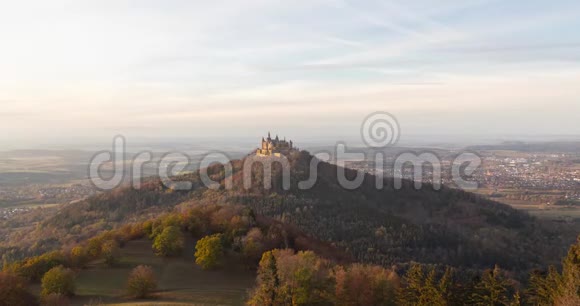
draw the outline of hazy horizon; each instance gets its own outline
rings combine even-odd
[[[186,149],[203,148],[209,150],[239,151],[252,150],[259,146],[260,137],[266,136],[266,132],[234,136],[223,135],[219,136],[161,137],[138,137],[121,135],[126,139],[127,150],[135,152],[146,150],[157,150],[161,151],[175,149]],[[421,147],[462,148],[474,145],[496,145],[508,142],[541,143],[548,142],[580,142],[580,135],[449,135],[412,135],[402,134],[400,139],[396,146],[403,147]],[[107,150],[111,149],[113,138],[119,134],[107,138],[103,137],[89,139],[47,140],[32,144],[27,142],[4,143],[0,152],[23,150],[71,150],[94,151]],[[278,136],[294,140],[297,146],[306,149],[317,147],[332,146],[339,142],[355,147],[365,146],[359,135],[289,137],[283,133]]]

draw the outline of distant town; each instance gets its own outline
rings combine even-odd
[[[469,179],[478,183],[479,188],[475,192],[505,203],[525,208],[521,206],[544,208],[553,206],[564,207],[580,207],[580,153],[534,153],[510,151],[490,151],[477,151],[482,160],[480,168]],[[442,152],[442,184],[451,187],[457,187],[451,177],[451,162],[455,152]],[[392,168],[396,154],[387,158],[383,175],[389,176],[400,175],[405,178],[415,180],[412,165],[406,165],[400,174]],[[348,167],[374,174],[378,174],[373,161],[367,160],[346,162]],[[433,176],[432,167],[425,163],[423,176],[419,179],[426,183],[432,183]]]
[[[14,187],[0,187],[0,219],[8,219],[16,214],[25,213],[38,206],[45,206],[65,204],[83,199],[97,193],[97,189],[87,183],[76,183],[74,184],[53,186],[40,184],[26,185]]]

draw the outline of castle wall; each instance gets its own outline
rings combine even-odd
[[[256,155],[263,156],[280,156],[283,154],[287,154],[291,151],[293,146],[291,141],[289,142],[285,140],[279,140],[277,136],[273,141],[268,135],[268,138],[265,140],[262,138],[261,148],[256,150]]]

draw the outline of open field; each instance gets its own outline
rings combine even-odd
[[[9,203],[4,203],[0,202],[0,208],[52,208],[61,206],[65,203],[38,203],[38,201],[27,201],[23,202]]]
[[[580,220],[580,208],[552,208],[550,209],[533,209],[527,210],[530,214],[540,218],[548,219],[561,220],[571,219],[574,220]]]
[[[517,209],[526,211],[532,215],[542,219],[547,219],[559,221],[566,220],[576,220],[580,221],[580,207],[549,205],[546,203],[540,203],[527,200],[515,199],[507,198],[506,195],[522,193],[525,191],[513,189],[499,189],[481,188],[475,191],[475,192],[490,198],[496,201],[507,204]],[[562,195],[562,191],[556,190],[549,190],[541,192],[542,195],[549,195],[555,198]],[[503,195],[499,197],[491,197],[489,196],[495,192]],[[530,190],[528,194],[533,193]]]
[[[128,305],[243,305],[248,291],[254,284],[255,274],[251,271],[204,271],[195,265],[193,256],[185,256],[181,258],[167,259],[157,257],[152,253],[150,241],[142,240],[128,243],[122,250],[122,259],[118,266],[113,268],[106,267],[99,263],[95,263],[85,270],[80,271],[77,278],[77,295],[72,301],[73,305],[97,304]],[[153,300],[135,301],[126,297],[124,290],[127,278],[131,270],[138,265],[149,265],[154,269],[158,282],[158,289]]]

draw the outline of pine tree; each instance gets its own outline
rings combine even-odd
[[[497,264],[493,269],[489,269],[484,272],[480,281],[475,287],[475,292],[471,294],[472,303],[475,305],[487,306],[504,305],[509,305],[508,291],[509,283],[502,275],[502,273]]]
[[[514,293],[513,297],[509,304],[509,306],[521,306],[521,297],[519,291],[516,291],[516,293]]]
[[[424,274],[423,269],[421,265],[416,263],[412,263],[411,266],[403,278],[405,283],[401,288],[398,293],[398,300],[400,305],[416,305],[419,303],[423,286]]]
[[[420,291],[420,296],[419,301],[416,305],[435,306],[443,306],[447,305],[445,300],[442,294],[436,281],[436,273],[435,268],[431,268],[428,274]]]
[[[538,272],[532,273],[530,277],[530,285],[526,292],[527,302],[533,305],[580,305],[580,235],[576,244],[571,247],[567,255],[564,259],[562,264],[563,268],[560,275],[552,265],[545,276]]]
[[[450,267],[446,267],[445,271],[443,275],[439,281],[438,288],[440,293],[442,297],[446,303],[446,305],[451,304],[452,304],[453,296],[453,288],[454,284],[453,279],[453,269]]]
[[[261,261],[260,260],[257,281],[257,287],[248,302],[248,305],[265,306],[274,306],[277,299],[277,293],[280,284],[278,275],[276,259],[271,250],[267,252],[263,253]]]
[[[529,285],[526,291],[526,300],[529,304],[534,305],[550,305],[554,304],[555,297],[557,296],[558,286],[561,281],[561,277],[554,267],[552,265],[544,276],[540,271],[534,271],[530,276]]]
[[[556,305],[580,305],[580,236],[579,236],[576,244],[571,247],[563,262],[563,266],[562,273],[557,292],[557,296],[554,301]]]

